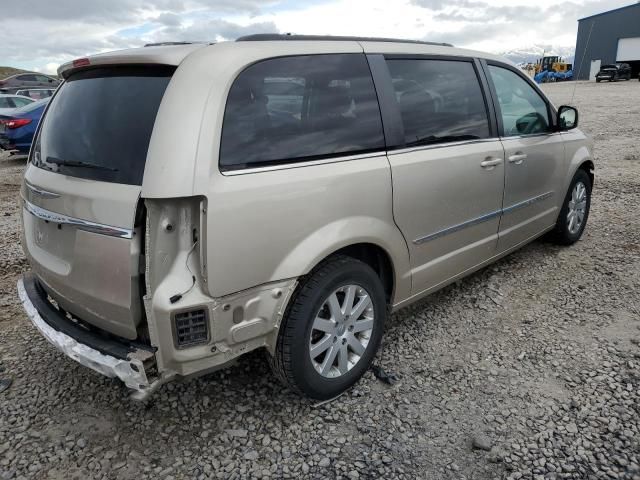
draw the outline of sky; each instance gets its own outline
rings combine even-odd
[[[279,33],[379,36],[446,42],[459,46],[501,54],[506,52],[544,48],[567,56],[575,46],[577,19],[630,4],[636,0],[319,0],[0,0],[0,65],[53,73],[61,63],[94,53],[141,46],[149,42],[186,40],[197,41],[223,41],[254,33]]]

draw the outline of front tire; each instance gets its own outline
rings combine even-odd
[[[369,367],[381,342],[387,310],[384,288],[376,272],[368,265],[353,258],[341,255],[332,257],[324,262],[303,280],[289,306],[279,330],[276,348],[271,364],[275,374],[287,386],[296,392],[314,399],[323,400],[333,398],[346,390],[359,380]]]
[[[564,200],[555,228],[551,234],[551,238],[557,243],[563,245],[570,245],[576,242],[580,239],[585,228],[588,218],[590,209],[592,185],[589,175],[583,170],[579,169],[574,176]]]

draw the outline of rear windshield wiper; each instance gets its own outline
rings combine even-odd
[[[95,164],[87,162],[66,160],[61,159],[54,157],[49,156],[46,158],[46,162],[61,166],[72,167],[91,168],[111,171],[116,172],[119,170],[111,167],[109,167]]]

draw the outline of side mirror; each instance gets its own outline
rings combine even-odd
[[[567,131],[576,128],[578,125],[578,120],[579,116],[576,108],[569,106],[564,105],[559,107],[557,117],[557,123],[559,131]]]

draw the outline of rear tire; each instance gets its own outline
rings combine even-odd
[[[323,400],[333,398],[346,390],[359,380],[369,367],[379,347],[382,338],[387,311],[384,288],[376,272],[368,265],[351,257],[340,255],[329,258],[303,279],[288,307],[279,331],[275,352],[271,360],[272,369],[278,378],[293,391],[314,399]]]
[[[592,185],[589,175],[583,170],[579,169],[574,176],[566,195],[554,229],[550,235],[551,239],[556,243],[562,245],[571,245],[579,240],[586,226],[590,209]]]

